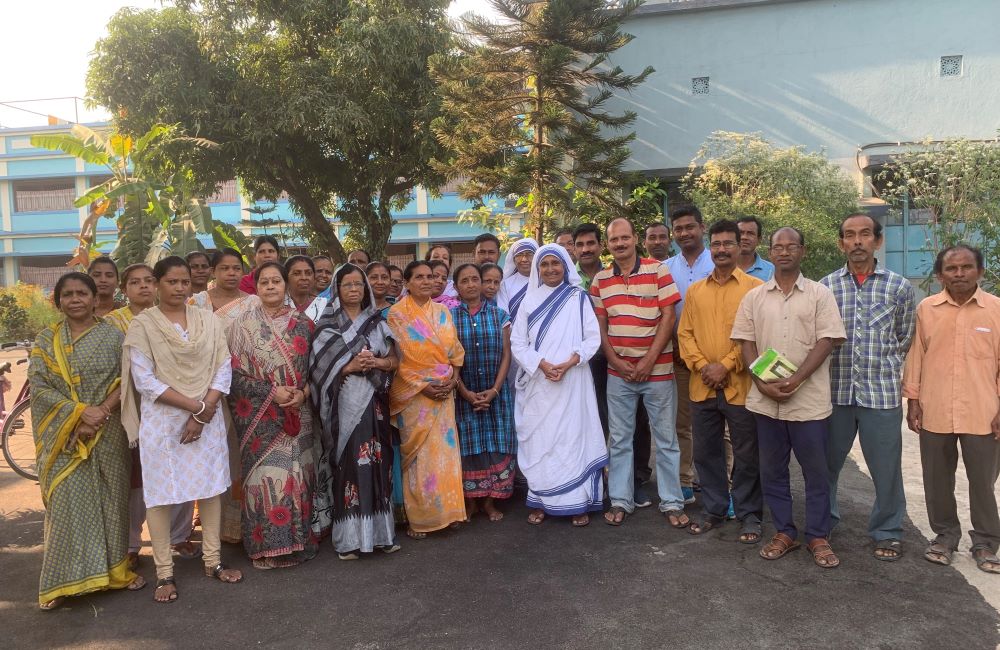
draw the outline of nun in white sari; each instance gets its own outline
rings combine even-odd
[[[503,270],[503,279],[497,295],[497,306],[507,312],[512,322],[515,320],[521,304],[526,294],[531,268],[532,257],[539,248],[538,244],[533,238],[524,238],[514,242],[507,254]]]
[[[528,519],[529,523],[540,524],[546,515],[571,516],[574,527],[589,524],[589,512],[602,510],[603,469],[609,461],[598,410],[593,380],[588,363],[601,344],[600,330],[590,299],[579,286],[580,279],[564,248],[554,243],[540,247],[534,257],[525,295],[511,334],[511,350],[520,367],[516,380],[515,423],[518,441],[517,462],[528,483],[527,505],[533,510]]]

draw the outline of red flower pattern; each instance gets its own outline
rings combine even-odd
[[[234,409],[237,416],[244,419],[248,418],[251,414],[253,409],[252,405],[249,399],[245,398],[239,398],[236,402]]]
[[[255,436],[250,443],[250,448],[253,453],[258,453],[260,449],[261,443],[261,439]]]
[[[301,432],[301,421],[299,413],[296,409],[284,409],[284,415],[283,430],[288,436],[295,437]]]
[[[294,475],[289,474],[284,484],[283,491],[284,496],[291,498],[296,494],[297,484]]]
[[[252,532],[252,539],[254,543],[259,544],[263,544],[264,540],[263,527],[259,524],[255,526]]]
[[[276,420],[278,416],[278,412],[276,406],[273,404],[269,404],[262,415],[262,421],[271,421]]]
[[[277,526],[288,526],[291,522],[291,512],[289,508],[279,505],[271,509],[268,513],[268,518],[272,525]]]
[[[308,343],[304,337],[300,336],[295,336],[292,341],[292,345],[294,349],[298,354],[302,355],[308,353]]]

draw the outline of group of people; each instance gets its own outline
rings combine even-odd
[[[817,566],[833,569],[840,562],[829,541],[838,520],[837,478],[858,435],[876,491],[868,526],[876,560],[896,561],[903,555],[902,397],[908,398],[907,424],[919,434],[928,516],[936,537],[923,557],[947,565],[962,536],[953,494],[959,443],[970,481],[972,555],[981,570],[999,574],[1000,524],[994,491],[1000,464],[1000,300],[978,288],[984,264],[979,250],[962,244],[940,251],[934,269],[943,289],[917,305],[911,284],[876,261],[882,225],[865,214],[848,215],[839,228],[846,265],[815,283],[800,273],[807,242],[795,228],[779,228],[768,239],[769,262],[758,253],[763,227],[754,216],[705,224],[697,207],[683,206],[639,235],[626,219],[561,231],[545,246],[527,237],[512,243],[500,268],[500,242],[488,233],[475,239],[474,263],[452,265],[450,248],[438,245],[402,269],[353,250],[339,269],[328,256],[281,258],[277,240],[258,237],[252,272],[232,248],[118,268],[105,256],[59,279],[52,298],[65,318],[39,334],[31,355],[32,411],[46,521],[39,604],[51,610],[68,597],[100,589],[142,589],[146,581],[136,573],[142,524],[147,522],[157,578],[154,600],[167,604],[178,599],[173,558],[202,558],[208,578],[238,584],[244,576],[221,561],[222,541],[241,543],[257,570],[295,566],[313,557],[327,536],[341,560],[397,551],[396,524],[415,540],[465,522],[481,511],[491,522],[504,518],[499,506],[523,481],[533,526],[553,515],[585,527],[596,511],[613,527],[655,501],[667,524],[699,536],[736,518],[742,544],[762,543],[765,503],[776,529],[759,554],[774,561],[800,545],[789,483],[789,459],[793,451],[806,481],[805,542]],[[785,377],[764,380],[751,369],[769,349],[791,363]],[[700,489],[701,511],[694,519],[684,511]],[[201,546],[189,541],[193,520],[202,528]]]

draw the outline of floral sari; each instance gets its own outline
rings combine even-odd
[[[227,439],[229,451],[230,474],[232,481],[231,489],[222,495],[222,520],[221,539],[229,543],[239,543],[241,538],[241,502],[242,494],[240,464],[239,442],[228,406],[223,401],[223,412],[227,428]],[[223,323],[227,336],[234,322],[250,311],[260,306],[260,300],[256,295],[246,294],[216,309],[207,290],[195,294],[187,300],[189,304],[214,313]]]
[[[39,603],[46,603],[58,597],[77,595],[97,590],[125,588],[136,576],[127,566],[128,536],[129,460],[128,442],[117,411],[89,441],[68,444],[86,406],[99,404],[119,386],[123,335],[112,326],[100,320],[73,341],[64,320],[39,333],[32,351],[28,374],[31,385],[31,408],[42,497],[45,506],[44,547],[39,589]]]
[[[448,308],[429,300],[421,307],[409,296],[405,296],[389,310],[388,325],[396,340],[400,356],[400,365],[390,389],[390,412],[394,416],[401,436],[402,472],[405,509],[410,528],[416,532],[430,532],[447,527],[451,522],[466,520],[462,480],[461,459],[456,428],[454,393],[445,400],[433,400],[420,392],[432,381],[449,379],[453,366],[462,366],[465,353],[460,343]]]
[[[233,367],[230,403],[239,442],[242,477],[242,536],[244,546],[251,560],[284,556],[292,563],[313,557],[317,550],[317,540],[309,528],[315,482],[315,464],[310,410],[308,401],[292,411],[278,406],[273,402],[277,385],[304,386],[309,340],[313,323],[293,309],[284,308],[272,318],[261,308],[254,308],[234,322],[228,335]]]

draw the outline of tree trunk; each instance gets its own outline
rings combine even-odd
[[[534,199],[532,207],[532,219],[534,223],[534,237],[537,244],[542,244],[544,232],[544,216],[545,212],[542,164],[541,158],[544,139],[543,129],[540,123],[543,108],[542,103],[541,81],[536,73],[535,80],[535,104],[534,108],[536,117],[533,124],[534,131],[533,135],[534,141],[533,153],[534,161],[534,176],[533,189]]]
[[[346,261],[346,254],[335,230],[323,211],[321,203],[306,190],[301,187],[291,170],[286,168],[281,170],[282,185],[302,217],[307,221],[315,233],[318,241],[316,242],[321,252],[330,256],[336,265]]]

